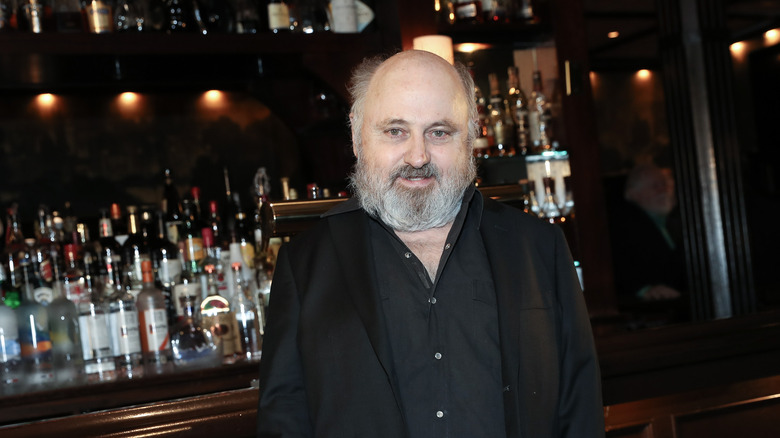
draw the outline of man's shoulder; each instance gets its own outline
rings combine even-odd
[[[553,226],[549,223],[532,214],[526,212],[520,209],[502,202],[483,196],[484,198],[482,221],[483,225],[508,226],[515,228],[521,233],[545,233],[553,230]]]

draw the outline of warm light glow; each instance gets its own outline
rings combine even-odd
[[[780,40],[780,30],[776,29],[773,29],[766,32],[765,32],[764,36],[765,42],[766,40],[767,45],[772,45],[777,44]]]
[[[124,92],[120,94],[119,99],[122,105],[132,105],[138,102],[138,96],[136,93],[132,92]]]
[[[477,43],[462,43],[455,46],[455,50],[462,53],[471,53],[480,50],[487,49],[491,47],[489,44]]]
[[[424,35],[413,38],[413,49],[427,51],[435,54],[443,58],[453,65],[454,61],[453,46],[452,40],[450,37],[442,35]]]
[[[651,72],[647,69],[641,69],[636,72],[636,75],[638,79],[642,79],[643,80],[647,79],[651,76]]]
[[[607,37],[610,39],[614,39],[619,37],[620,35],[621,34],[617,31],[612,31],[607,33]]]
[[[204,99],[209,103],[215,104],[220,103],[223,99],[223,92],[218,90],[210,90],[204,93]]]
[[[745,49],[745,43],[743,42],[738,42],[731,44],[730,49],[733,55],[740,55]]]
[[[42,93],[44,94],[39,94],[36,99],[39,106],[43,108],[49,108],[53,106],[55,101],[55,98],[53,94],[49,93]]]

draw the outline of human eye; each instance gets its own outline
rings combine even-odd
[[[451,135],[451,131],[447,129],[441,128],[436,128],[429,130],[428,135],[432,140],[440,142],[449,139]]]

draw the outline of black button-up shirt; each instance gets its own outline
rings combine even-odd
[[[475,189],[471,187],[465,194],[463,203],[446,241],[435,280],[431,281],[423,264],[390,229],[379,221],[371,221],[371,238],[374,261],[378,275],[379,286],[403,408],[411,438],[503,437],[505,434],[498,324],[495,292],[490,268],[479,230],[482,207],[481,195],[474,196]]]

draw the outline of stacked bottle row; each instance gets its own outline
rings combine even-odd
[[[60,32],[81,32],[100,33],[123,32],[177,32],[254,34],[265,32],[299,32],[308,33],[328,31],[339,32],[360,32],[370,24],[374,15],[372,9],[363,2],[356,0],[134,0],[0,0],[0,31],[17,31],[37,33]]]
[[[539,18],[534,8],[535,1],[531,0],[435,0],[434,9],[441,18],[441,22],[449,24],[483,24],[506,23],[521,23],[526,24],[539,22]]]
[[[479,133],[474,145],[474,156],[482,158],[497,156],[507,156],[537,154],[547,151],[555,151],[558,147],[558,142],[554,139],[553,128],[553,117],[550,103],[543,89],[541,72],[536,69],[533,73],[533,90],[527,97],[520,85],[518,67],[509,66],[506,93],[501,88],[497,74],[491,73],[488,77],[490,92],[487,100],[478,85],[475,92],[479,117]]]
[[[41,206],[34,238],[25,238],[16,211],[9,209],[0,275],[0,394],[5,395],[72,385],[126,379],[215,366],[227,363],[259,360],[261,354],[264,311],[270,284],[264,248],[255,246],[254,229],[240,207],[227,208],[234,211],[231,220],[221,221],[214,201],[210,202],[209,221],[199,219],[198,189],[193,187],[192,197],[179,202],[168,171],[164,209],[126,207],[126,221],[116,221],[117,205],[99,219],[99,239],[91,240],[87,226],[68,216],[55,216]],[[238,202],[227,188],[227,197]],[[114,236],[115,226],[121,234]]]

